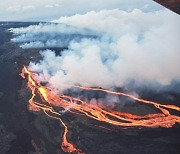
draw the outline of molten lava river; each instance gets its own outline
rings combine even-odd
[[[127,97],[136,101],[143,104],[150,105],[159,110],[159,113],[152,114],[148,114],[143,116],[122,112],[115,111],[111,109],[111,110],[106,108],[101,105],[96,105],[77,98],[62,94],[57,93],[53,91],[54,90],[47,86],[42,86],[41,82],[35,80],[36,73],[31,72],[27,67],[23,67],[21,75],[25,79],[27,76],[28,84],[28,88],[32,91],[32,96],[29,101],[30,110],[37,111],[37,112],[41,110],[48,116],[52,118],[56,119],[64,126],[64,131],[62,137],[61,149],[65,152],[70,153],[83,153],[83,151],[78,148],[67,140],[68,127],[65,123],[61,118],[62,113],[55,110],[55,106],[57,109],[58,107],[65,110],[68,108],[69,112],[81,114],[97,121],[106,123],[117,126],[121,128],[140,127],[164,127],[168,128],[172,127],[176,123],[180,123],[180,116],[174,115],[169,112],[174,110],[179,113],[180,107],[173,105],[165,105],[155,102],[139,98],[132,95],[120,92],[116,92],[99,88],[92,88],[76,86],[72,87],[86,91],[99,91],[113,95],[120,95],[124,97]],[[35,98],[40,95],[41,101],[37,102]]]

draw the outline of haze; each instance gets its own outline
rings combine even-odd
[[[82,14],[86,13],[90,11],[99,11],[103,9],[120,9],[126,11],[131,11],[135,8],[137,8],[141,10],[146,12],[164,9],[163,7],[156,3],[152,1],[142,0],[110,0],[77,0],[42,0],[33,0],[29,1],[19,0],[13,1],[15,0],[5,0],[7,1],[0,0],[0,21],[49,21],[54,20],[62,16],[71,16],[77,14]]]

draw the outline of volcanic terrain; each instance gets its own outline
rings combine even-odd
[[[29,62],[32,61],[37,62],[42,58],[39,52],[42,49],[23,49],[11,41],[12,33],[8,31],[9,28],[24,27],[39,23],[15,22],[2,22],[0,25],[0,154],[31,154],[35,153],[42,154],[56,154],[65,153],[61,148],[62,137],[64,130],[63,125],[56,119],[51,118],[45,115],[42,111],[38,112],[30,111],[28,107],[29,105],[28,101],[32,96],[31,91],[27,86],[27,79],[23,79],[20,74],[24,66],[28,66]],[[180,125],[177,123],[170,128],[158,127],[137,127],[127,128],[117,126],[102,122],[97,121],[81,114],[73,114],[70,112],[66,112],[60,116],[68,127],[67,140],[83,151],[84,153],[91,154],[107,154],[111,153],[113,154],[118,153],[122,154],[139,153],[149,153],[178,154],[180,151]],[[143,99],[154,101],[161,104],[169,102],[174,105],[179,106],[180,98],[180,85],[177,83],[172,83],[172,87],[167,87],[162,90],[154,91],[150,88],[146,87],[140,87],[136,90]],[[116,111],[129,112],[127,113],[142,115],[160,112],[155,108],[141,104],[132,104],[128,101],[122,106],[116,106]],[[180,116],[178,111],[174,111],[170,109],[170,113]],[[58,55],[62,48],[55,48]],[[123,88],[119,88],[121,91]]]

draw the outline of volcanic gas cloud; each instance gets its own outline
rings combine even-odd
[[[41,24],[24,28],[10,29],[14,34],[12,41],[19,43],[22,48],[47,48],[41,52],[43,59],[36,63],[32,62],[27,66],[23,67],[21,75],[23,78],[27,78],[28,86],[32,92],[32,96],[29,101],[29,110],[38,111],[42,110],[47,116],[57,119],[64,127],[64,132],[61,147],[64,152],[72,152],[83,153],[83,149],[81,150],[70,142],[67,138],[68,128],[65,121],[62,121],[61,115],[68,111],[74,114],[81,114],[97,121],[113,125],[121,128],[138,127],[171,127],[176,123],[180,123],[180,118],[178,114],[180,107],[169,102],[161,103],[141,98],[138,92],[134,91],[129,91],[132,82],[139,86],[147,86],[152,88],[170,86],[173,81],[179,83],[180,75],[178,69],[180,65],[180,59],[179,52],[180,46],[178,40],[180,40],[179,28],[180,24],[179,16],[167,10],[163,10],[149,13],[146,13],[136,9],[131,12],[127,12],[116,9],[117,10],[105,10],[98,12],[90,12],[84,15],[77,15],[70,17],[62,17],[55,21],[60,23]],[[134,103],[141,103],[158,111],[155,113],[150,113],[143,115],[124,112],[117,110],[115,106],[121,106],[122,103],[125,104],[127,99]],[[57,55],[54,51],[47,49],[51,47],[68,47]],[[41,97],[41,101],[37,101],[36,97]],[[128,92],[119,91],[124,89]]]

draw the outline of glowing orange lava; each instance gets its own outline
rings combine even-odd
[[[149,114],[142,116],[128,113],[120,112],[105,108],[106,107],[95,105],[97,104],[91,104],[82,100],[78,98],[71,97],[67,95],[55,93],[53,90],[46,86],[42,86],[39,81],[34,80],[34,76],[37,74],[32,73],[27,67],[23,67],[21,75],[24,78],[26,78],[25,74],[27,74],[28,82],[28,86],[31,90],[32,96],[29,101],[30,109],[34,111],[38,111],[42,110],[48,116],[52,118],[56,119],[60,121],[64,128],[64,132],[62,138],[62,142],[61,147],[63,151],[70,153],[84,153],[74,145],[67,140],[68,126],[62,121],[61,116],[62,114],[56,111],[53,107],[57,107],[62,108],[66,111],[68,107],[69,112],[82,114],[88,117],[98,121],[103,122],[117,126],[127,127],[164,127],[168,128],[173,126],[176,123],[180,123],[180,117],[176,115],[171,114],[169,110],[175,110],[178,112],[180,111],[180,107],[173,105],[164,105],[159,103],[138,98],[132,95],[120,92],[116,92],[99,88],[90,88],[86,87],[74,86],[74,88],[78,88],[83,90],[94,91],[99,91],[114,95],[119,95],[130,98],[134,100],[148,105],[152,105],[156,108],[160,110],[161,113]],[[41,102],[37,102],[34,100],[37,95],[41,97],[42,101]],[[42,103],[42,102],[46,102],[48,104]]]

